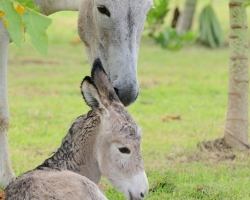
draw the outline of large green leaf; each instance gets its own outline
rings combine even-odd
[[[32,43],[41,54],[45,55],[47,54],[48,38],[47,33],[46,35],[46,30],[51,23],[52,20],[41,14],[34,11],[30,9],[27,9],[27,11],[23,13],[22,18],[25,24],[27,33],[30,35]]]
[[[0,0],[0,10],[4,12],[4,14],[3,18],[7,23],[8,24],[7,29],[13,42],[20,48],[21,48],[21,44],[23,39],[23,34],[21,17],[18,14],[13,5],[13,1],[11,0]]]

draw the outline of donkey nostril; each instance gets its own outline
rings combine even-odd
[[[119,96],[119,92],[117,88],[114,87],[115,93],[116,91],[117,96]]]
[[[140,195],[143,199],[144,197],[144,195],[141,191]]]

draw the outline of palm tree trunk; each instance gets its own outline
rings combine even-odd
[[[229,82],[228,101],[228,105],[226,121],[226,125],[224,133],[224,140],[226,144],[237,149],[243,150],[249,148],[248,143],[248,92],[249,88],[248,65],[248,47],[247,22],[247,16],[245,7],[242,6],[245,0],[229,0],[230,26],[229,42],[230,46],[230,69]]]
[[[192,23],[192,21],[195,10],[197,0],[186,0],[184,7],[184,9],[180,16],[176,26],[176,30],[179,35],[181,35],[186,31],[190,30]]]

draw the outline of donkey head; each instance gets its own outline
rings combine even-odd
[[[133,200],[137,199],[141,199],[148,193],[148,181],[144,170],[141,152],[141,131],[137,124],[133,120],[119,99],[115,91],[109,81],[101,65],[100,60],[96,60],[92,70],[92,80],[89,76],[85,78],[81,86],[83,95],[86,102],[100,117],[99,133],[96,138],[95,149],[95,154],[98,165],[101,172],[107,179],[118,191],[123,192],[127,199]]]
[[[85,44],[86,50],[90,63],[93,63],[96,58],[100,58],[103,64],[103,66],[112,85],[115,89],[122,103],[126,106],[135,101],[139,92],[139,88],[137,80],[137,62],[139,49],[139,45],[142,32],[147,13],[152,6],[153,5],[152,0],[82,0],[79,10],[78,25],[78,31],[79,35]]]

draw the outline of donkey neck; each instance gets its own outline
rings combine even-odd
[[[69,170],[82,175],[88,178],[97,184],[99,182],[101,175],[96,157],[95,148],[95,144],[96,138],[99,132],[100,119],[98,115],[92,110],[85,115],[78,117],[73,123],[67,134],[63,140],[61,147],[57,151],[53,156],[44,161],[45,162],[36,169],[40,169],[43,167],[56,168],[64,170]]]

